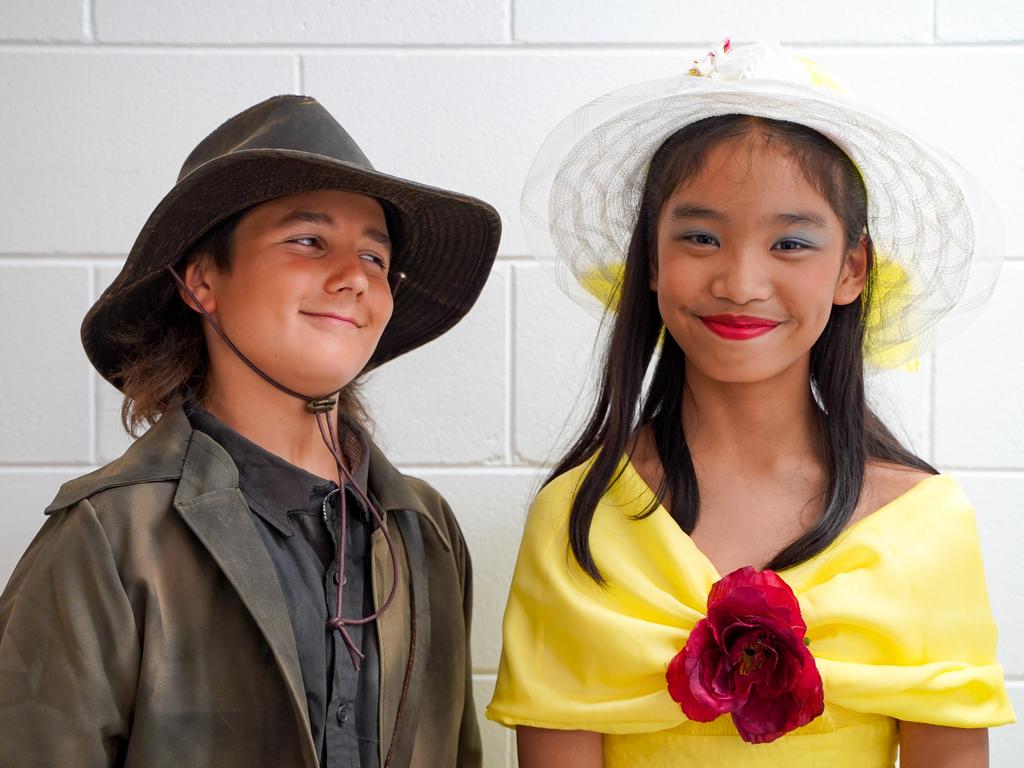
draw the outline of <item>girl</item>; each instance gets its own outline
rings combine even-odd
[[[984,241],[995,217],[951,161],[838,94],[833,77],[775,45],[730,50],[728,43],[680,78],[647,84],[599,100],[568,119],[542,149],[523,198],[528,220],[534,203],[548,214],[540,254],[560,257],[580,286],[615,312],[596,405],[584,429],[536,498],[527,523],[505,617],[503,655],[489,717],[516,729],[522,768],[617,766],[892,766],[899,745],[902,766],[987,766],[987,728],[1014,720],[995,655],[996,632],[989,610],[973,512],[957,484],[902,446],[864,401],[864,365],[895,365],[919,354],[963,307],[976,307],[990,293],[1000,248]]]

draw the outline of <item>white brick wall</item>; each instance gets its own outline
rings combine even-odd
[[[755,4],[745,2],[699,3],[671,0],[650,0],[628,4],[611,0],[565,0],[556,3],[543,0],[516,0],[515,5],[516,39],[528,42],[605,44],[609,43],[660,44],[696,43],[706,47],[706,42],[728,35],[737,41],[776,39],[794,43],[933,43],[933,0],[906,0],[896,3],[879,0],[862,0],[856,3],[824,2],[817,0],[764,0]]]
[[[891,373],[872,382],[872,398],[924,457],[958,473],[978,508],[993,606],[1001,627],[1001,652],[1019,714],[1024,715],[1024,585],[1022,503],[1024,495],[1024,301],[1024,98],[1024,6],[1016,0],[980,0],[695,2],[582,0],[452,0],[448,2],[212,0],[5,0],[0,6],[0,319],[6,330],[0,343],[0,583],[4,583],[60,482],[117,456],[129,442],[118,425],[118,395],[90,370],[78,343],[78,326],[88,304],[110,282],[150,210],[171,184],[188,150],[224,118],[276,92],[306,92],[319,98],[345,125],[380,169],[481,195],[498,206],[505,224],[501,258],[478,306],[452,334],[380,370],[368,382],[381,440],[399,462],[439,486],[460,517],[476,563],[475,688],[481,711],[492,690],[500,644],[499,622],[526,506],[549,461],[580,421],[580,399],[593,385],[592,350],[597,324],[555,290],[527,253],[516,210],[520,186],[538,144],[569,108],[616,87],[678,71],[713,41],[773,38],[798,45],[898,121],[960,158],[988,186],[1004,214],[1011,257],[991,306],[972,330],[922,361],[919,373]],[[993,731],[993,767],[1011,768],[1024,752],[1024,727]],[[511,734],[486,723],[487,765],[504,768],[514,762]]]

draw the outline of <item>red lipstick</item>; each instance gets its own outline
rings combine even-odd
[[[722,314],[711,316],[701,316],[700,318],[707,328],[720,337],[731,340],[748,340],[765,334],[781,324],[777,321],[757,317]]]

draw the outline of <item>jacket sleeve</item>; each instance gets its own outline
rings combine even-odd
[[[473,596],[472,585],[472,565],[469,552],[462,534],[446,502],[445,509],[454,530],[454,548],[457,554],[462,575],[463,593],[463,608],[466,636],[465,673],[465,693],[463,713],[460,726],[457,768],[481,768],[483,759],[481,738],[474,700],[471,649],[471,621]]]
[[[86,500],[50,517],[21,559],[0,599],[0,765],[25,768],[73,765],[91,768],[120,764],[127,742],[140,660],[140,644],[135,619],[118,572],[110,544],[91,504]]]

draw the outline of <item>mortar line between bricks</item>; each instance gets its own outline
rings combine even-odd
[[[982,477],[988,475],[1001,478],[1024,478],[1024,466],[1018,467],[999,467],[973,466],[957,466],[940,464],[935,467],[944,473],[953,472],[963,476],[967,476]]]
[[[82,8],[83,12],[83,42],[91,44],[95,42],[95,5],[94,0],[83,0],[83,4]]]
[[[126,259],[126,254],[65,254],[61,253],[49,254],[27,254],[23,253],[0,253],[0,264],[7,266],[45,265],[68,266],[106,265],[113,263],[120,263]]]
[[[0,262],[9,263],[15,262],[34,263],[56,263],[67,264],[73,262],[77,264],[96,262],[100,263],[119,262],[124,261],[127,257],[127,252],[68,252],[58,251],[46,253],[34,253],[22,251],[0,252]],[[514,264],[532,266],[536,266],[536,261],[532,256],[516,254],[498,254],[496,266],[504,264],[510,265]],[[1024,256],[1017,257],[1007,257],[1007,261],[1024,261]]]
[[[99,455],[98,434],[99,389],[97,385],[96,376],[91,366],[87,372],[88,380],[88,394],[90,406],[89,423],[89,462],[95,464]],[[94,264],[88,268],[88,289],[90,305],[97,299],[97,268]]]
[[[926,405],[926,423],[927,427],[926,440],[926,448],[930,463],[934,464],[936,460],[936,430],[935,426],[937,413],[936,398],[937,387],[936,383],[937,377],[936,368],[938,354],[932,354],[928,362],[928,378],[927,382],[928,390]]]
[[[932,7],[932,39],[933,43],[937,43],[939,41],[938,28],[938,10],[939,0],[933,0]]]
[[[113,262],[122,263],[127,257],[127,252],[59,252],[43,253],[29,253],[22,252],[0,252],[0,263],[11,265],[23,265],[44,263],[61,265],[106,264]],[[533,256],[514,254],[498,254],[496,266],[504,264],[532,267],[539,266]],[[1024,263],[1024,255],[1015,255],[1005,256],[1005,263]]]
[[[71,464],[65,463],[47,465],[43,464],[27,464],[21,465],[13,463],[2,463],[0,467],[0,477],[15,474],[48,474],[52,473],[63,474],[73,474],[78,475],[92,471],[98,468],[98,464],[90,463]]]
[[[515,20],[516,0],[509,0],[509,41],[514,43],[516,40],[516,27]]]
[[[453,475],[534,477],[552,470],[553,464],[530,463],[513,466],[503,465],[459,464],[406,464],[399,462],[396,466],[403,472],[423,472],[435,475]],[[0,475],[12,473],[80,472],[97,468],[97,464],[84,461],[80,463],[10,462],[0,462]],[[1024,467],[973,467],[939,466],[939,470],[945,473],[954,472],[961,476],[979,478],[990,477],[1002,479],[1024,479]]]
[[[303,56],[300,54],[295,56],[294,71],[294,85],[296,94],[305,94],[305,69]]]
[[[931,363],[928,367],[928,435],[926,439],[927,443],[929,460],[934,467],[937,457],[935,447],[935,421],[938,414],[935,394],[938,389],[937,383],[939,376],[938,372],[939,354],[937,350],[932,355]]]
[[[420,473],[429,474],[433,476],[450,475],[495,476],[524,477],[535,477],[550,470],[553,465],[519,465],[515,466],[503,465],[457,464],[405,464],[397,461],[396,466],[400,471],[415,474]]]
[[[510,264],[507,269],[506,304],[506,328],[505,347],[506,369],[506,462],[511,465],[516,462],[515,423],[515,393],[516,371],[515,338],[517,316],[516,307],[517,293],[515,287],[517,276],[516,265]]]
[[[467,463],[440,464],[436,463],[405,463],[400,461],[395,464],[401,471],[437,473],[441,474],[506,475],[531,475],[549,471],[554,467],[554,463],[522,461],[514,465]],[[990,475],[998,477],[1024,477],[1024,466],[996,466],[992,467],[975,465],[949,465],[941,464],[936,468],[943,472],[955,472],[962,475],[979,476]]]
[[[54,41],[19,39],[0,41],[0,51],[39,53],[43,52],[54,53],[82,51],[116,51],[138,54],[168,52],[228,54],[288,53],[308,55],[350,53],[370,54],[385,53],[405,54],[466,52],[505,55],[513,52],[562,53],[628,52],[692,55],[695,48],[702,49],[707,46],[707,40],[670,42],[550,42],[434,43],[381,43],[317,44],[250,42],[231,43],[133,42],[114,42]],[[928,50],[983,49],[1001,52],[1020,52],[1024,47],[1024,40],[916,42],[898,41],[889,42],[831,41],[788,42],[787,47],[800,51],[811,49],[859,50],[867,53],[877,50]]]

